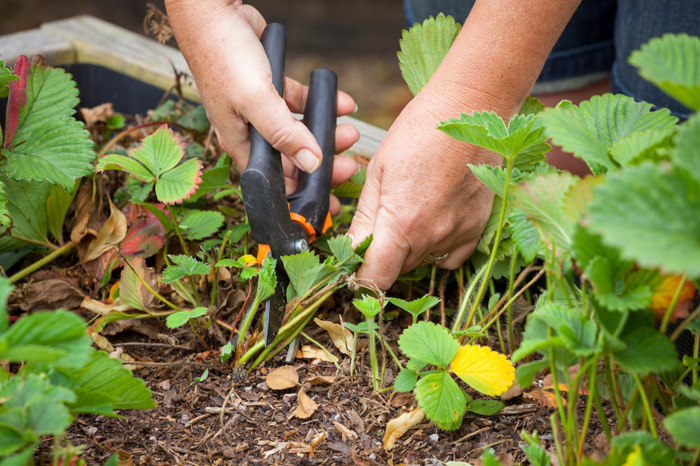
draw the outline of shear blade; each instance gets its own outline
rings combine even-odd
[[[286,291],[289,284],[289,279],[286,274],[280,260],[279,260],[276,268],[277,282],[275,292],[265,303],[264,322],[264,339],[266,347],[270,345],[276,338],[280,329],[285,311],[287,302],[286,297]]]

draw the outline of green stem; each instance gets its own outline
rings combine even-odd
[[[353,332],[354,337],[351,351],[351,355],[350,368],[349,374],[351,378],[353,377],[355,364],[356,350],[358,335],[356,332]]]
[[[510,185],[510,181],[513,165],[515,158],[515,153],[508,158],[505,184],[498,225],[491,254],[487,266],[485,274],[465,326],[467,329],[471,324],[482,299],[491,274],[500,242],[501,236],[505,221],[505,215],[507,208],[508,197]]]
[[[318,347],[322,350],[336,367],[337,368],[339,368],[338,359],[326,348],[317,341],[304,332],[303,331],[299,333],[305,338]]]
[[[656,438],[658,438],[658,434],[656,429],[655,422],[651,409],[650,403],[647,395],[646,390],[642,382],[637,374],[633,373],[633,376],[637,385],[637,388],[643,404],[646,417],[647,417],[652,435]]]
[[[577,456],[577,463],[581,463],[582,459],[585,442],[585,438],[588,431],[592,408],[595,401],[596,390],[596,386],[597,364],[593,364],[590,371],[589,381],[590,383],[590,390],[583,423],[580,434]]]
[[[617,397],[617,388],[615,379],[613,377],[611,365],[609,357],[606,356],[605,359],[606,381],[608,388],[611,403],[619,426],[624,424],[624,420]]]
[[[402,369],[404,368],[399,359],[391,348],[387,341],[381,336],[382,340],[384,344],[384,347],[387,349],[400,370],[404,370]]]
[[[693,353],[693,357],[697,360],[699,356],[700,350],[700,332],[695,337]],[[692,375],[693,385],[697,384],[698,380],[698,365],[694,365],[692,371]]]
[[[379,391],[379,386],[378,361],[376,355],[375,338],[373,326],[373,318],[369,317],[365,317],[369,327],[369,343],[370,357],[372,377],[373,387],[375,393]]]
[[[518,254],[516,249],[513,254],[511,261],[508,294],[507,317],[508,335],[510,352],[512,353],[514,350],[514,344],[515,344],[513,327],[512,318],[512,307],[513,287],[515,271],[515,267],[517,264],[517,260]]]
[[[566,419],[566,412],[563,405],[563,401],[559,387],[556,364],[554,354],[553,348],[549,348],[550,365],[550,369],[552,377],[552,381],[555,391],[555,396],[557,401],[557,405],[559,417],[562,424],[562,428],[564,429],[567,440],[571,437],[568,434],[568,429]]]
[[[208,346],[194,326],[192,322],[193,319],[188,319],[188,322],[193,332],[199,340],[204,346],[208,351],[211,351],[210,347]]]
[[[700,315],[700,306],[699,306],[675,329],[675,330],[671,336],[669,341],[674,342],[678,338],[687,325],[695,319]]]
[[[76,246],[76,243],[71,241],[65,244],[65,245],[49,254],[38,261],[32,264],[13,275],[9,279],[9,283],[12,284],[18,281],[47,264],[51,262],[58,257],[66,253]]]
[[[498,319],[503,312],[507,309],[507,306],[511,305],[518,297],[530,288],[541,276],[544,272],[544,268],[527,284],[516,293],[494,316],[492,316],[491,320],[487,323],[483,325],[482,330],[488,329],[492,325],[496,319]],[[477,324],[481,325],[481,321]]]
[[[41,241],[26,237],[15,234],[11,234],[12,238],[33,244],[44,247],[48,249],[54,250],[54,251],[59,249],[59,247],[49,242]]]
[[[210,305],[216,308],[216,295],[217,287],[219,272],[220,267],[215,265],[214,272],[211,295],[210,300]],[[224,251],[228,241],[231,235],[231,230],[228,230],[222,242],[218,255],[216,263],[220,262],[223,256]]]
[[[194,279],[194,276],[189,276],[191,277],[188,277],[195,301],[196,306],[199,307],[201,306],[201,302],[198,293]]]
[[[125,256],[121,255],[121,258],[124,262],[131,270],[144,287],[155,296],[159,300],[173,309],[178,312],[182,312],[182,310],[162,296],[149,285],[133,267],[129,261]],[[154,313],[147,311],[145,311],[149,314],[154,316],[159,315],[166,315],[171,313]]]
[[[459,310],[454,322],[452,329],[453,332],[460,330],[462,326],[461,323],[467,308],[471,295],[478,284],[480,279],[482,275],[486,270],[486,266],[484,265],[475,273],[468,286],[466,291],[462,297]]]
[[[191,257],[190,252],[185,242],[180,229],[179,224],[170,204],[166,204],[167,209],[170,214],[172,223],[183,250],[187,256]]]
[[[260,302],[257,295],[247,313],[245,318],[240,327],[237,345],[237,352],[241,351],[244,341],[246,332],[255,314]]]
[[[336,289],[331,289],[317,300],[314,304],[298,313],[291,319],[281,326],[278,335],[270,346],[271,347],[275,346],[278,342],[282,340],[284,335],[292,329],[294,329],[297,324],[305,319],[305,318],[313,316],[318,307],[336,291]],[[242,355],[238,362],[239,364],[243,364],[264,347],[264,339],[262,337]],[[297,332],[291,336],[296,336]]]
[[[660,332],[664,334],[666,333],[667,327],[671,316],[679,298],[687,279],[687,275],[683,275],[676,290],[672,299],[664,315],[660,329]]]
[[[599,393],[596,391],[594,399],[597,412],[602,426],[606,436],[606,439],[610,442],[612,438],[611,430],[603,407],[601,402]]]

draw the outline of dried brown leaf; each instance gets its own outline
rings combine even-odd
[[[307,383],[312,386],[319,385],[330,385],[334,383],[335,381],[335,377],[331,376],[314,376],[314,377],[307,379],[306,382]]]
[[[504,393],[502,394],[500,398],[505,401],[508,400],[515,398],[519,396],[524,392],[524,388],[520,386],[517,382],[514,382],[512,386]]]
[[[93,183],[83,183],[80,188],[76,196],[76,212],[73,221],[73,227],[71,231],[71,241],[78,243],[89,233],[89,224],[95,204],[95,197],[93,187]]]
[[[356,440],[358,438],[358,434],[354,431],[345,426],[341,423],[337,422],[333,422],[333,424],[336,428],[342,435],[348,439],[352,440]]]
[[[126,217],[112,202],[108,197],[111,215],[104,224],[97,235],[89,245],[83,261],[88,262],[98,258],[104,253],[112,248],[113,246],[118,244],[125,238],[128,226]]]
[[[112,312],[121,312],[133,310],[133,307],[123,302],[118,297],[113,303],[106,303],[87,297],[85,297],[79,306],[97,314],[105,316]]]
[[[275,369],[266,375],[266,383],[271,390],[285,390],[297,386],[299,382],[299,378],[296,369],[292,366],[287,365]]]
[[[323,350],[315,346],[303,345],[297,353],[295,357],[301,358],[318,360],[328,362],[337,362],[337,358],[330,355]]]
[[[342,353],[351,357],[354,336],[350,330],[339,324],[315,318],[315,323],[327,331],[335,347]]]
[[[120,299],[134,308],[143,311],[149,311],[155,297],[142,282],[139,277],[144,281],[153,289],[156,287],[157,280],[153,268],[146,267],[144,258],[137,257],[130,260],[131,268],[127,265],[123,271],[120,282]]]
[[[103,336],[97,333],[92,333],[91,335],[94,342],[97,347],[109,353],[113,353],[114,349],[113,345]]]
[[[540,406],[552,409],[557,407],[557,402],[556,395],[549,391],[540,389],[536,389],[531,391],[522,393],[524,397],[533,401],[540,405]],[[567,405],[566,400],[562,398],[562,402],[565,407]]]
[[[387,425],[383,441],[383,446],[386,451],[390,451],[393,447],[396,441],[405,433],[413,427],[423,421],[425,417],[422,408],[419,407],[409,412],[403,414],[396,418],[391,420]]]
[[[92,108],[84,108],[80,109],[80,111],[87,127],[90,127],[99,122],[106,122],[107,119],[114,116],[113,103],[108,102]]]
[[[81,304],[84,298],[83,292],[79,289],[70,284],[67,280],[60,278],[52,278],[40,281],[34,281],[25,288],[22,293],[22,298],[19,303],[20,310],[30,312],[42,310],[54,310],[60,308],[71,310],[77,309]]]
[[[326,431],[322,431],[314,436],[311,441],[309,454],[313,457],[313,454],[315,450],[326,437]]]
[[[292,415],[302,419],[306,419],[312,416],[314,412],[318,409],[318,404],[315,402],[305,393],[302,387],[297,394],[297,406]]]

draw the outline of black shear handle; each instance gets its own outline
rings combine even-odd
[[[304,122],[316,139],[322,151],[323,157],[320,167],[313,173],[299,172],[297,190],[292,194],[288,196],[291,211],[301,215],[313,226],[319,236],[322,232],[329,207],[330,190],[335,150],[335,136],[337,113],[337,76],[333,71],[326,69],[316,69],[311,73],[309,89],[304,115]]]
[[[297,253],[300,240],[306,241],[307,236],[302,227],[291,220],[288,209],[285,188],[283,166],[279,152],[270,145],[251,124],[249,132],[250,142],[250,154],[248,164],[241,176],[240,183],[250,225],[257,242],[269,245],[276,258]],[[284,69],[287,31],[283,24],[271,23],[265,29],[261,36],[261,41],[270,63],[273,84],[278,93],[282,96],[284,83]]]

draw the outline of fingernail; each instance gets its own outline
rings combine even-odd
[[[295,164],[301,169],[309,173],[313,172],[320,166],[320,161],[313,152],[305,148],[298,151],[295,156],[294,159]]]
[[[355,238],[353,234],[349,233],[347,233],[346,236],[348,236],[351,240],[351,245],[354,249],[357,246]]]
[[[357,113],[357,112],[359,109],[358,105],[356,104],[355,108],[353,112],[353,113]]]
[[[357,168],[356,172],[353,176],[357,175],[358,174],[359,174],[363,167],[362,166],[360,163],[357,163]]]

